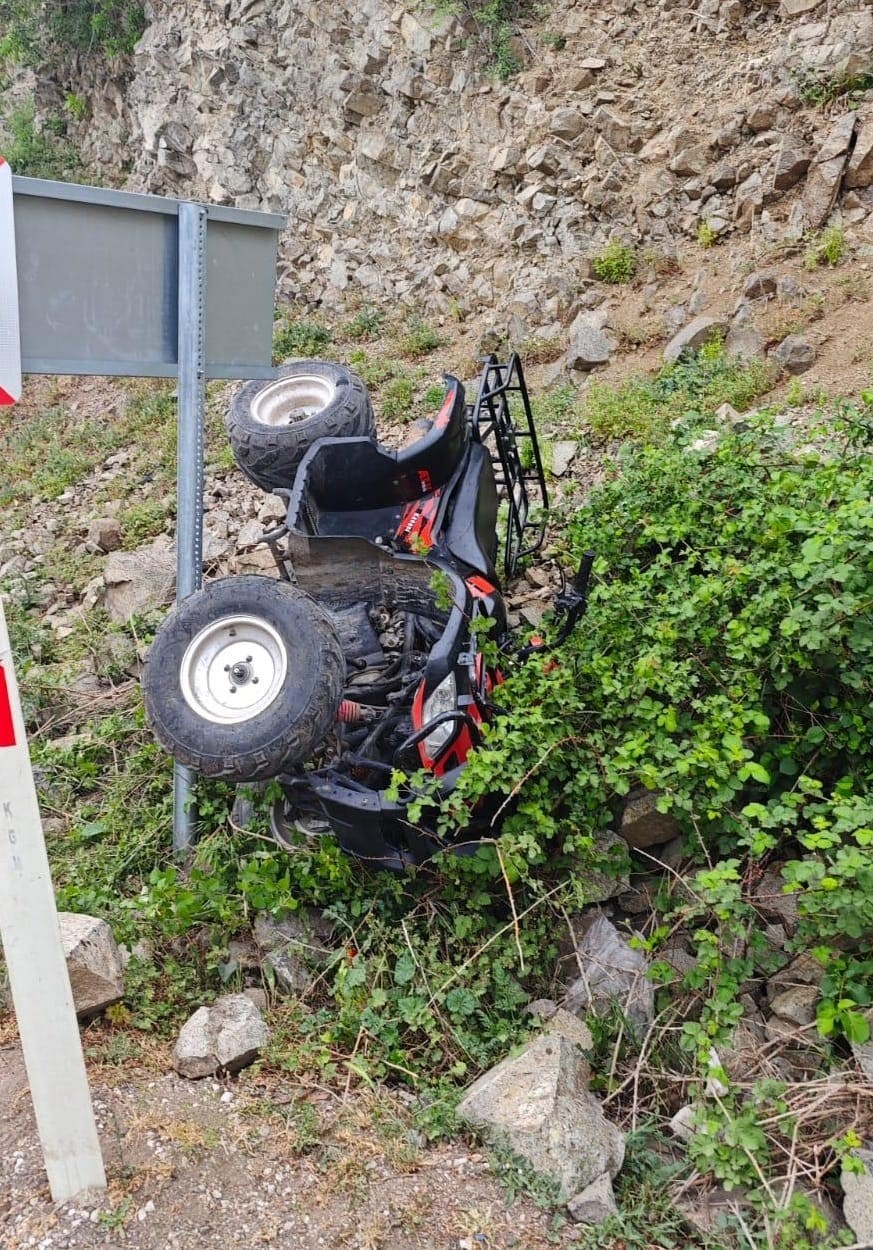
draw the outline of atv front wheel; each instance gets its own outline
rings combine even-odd
[[[157,739],[176,760],[209,777],[238,781],[265,780],[304,762],[324,740],[336,718],[345,680],[345,664],[341,645],[331,620],[311,597],[289,583],[260,576],[239,576],[218,580],[188,598],[164,621],[152,645],[143,678],[146,713]]]
[[[226,421],[229,439],[237,463],[246,475],[264,490],[291,486],[298,465],[313,442],[322,437],[368,436],[375,432],[372,408],[366,388],[356,373],[338,364],[316,361],[298,361],[281,367],[275,380],[248,382],[233,399]]]

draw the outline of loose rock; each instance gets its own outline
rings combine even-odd
[[[250,1064],[258,1055],[268,1039],[268,1029],[257,1006],[244,994],[233,994],[219,999],[210,1007],[200,1007],[183,1026],[174,1050],[174,1066],[179,1074],[192,1079],[201,1078],[221,1071],[234,1072]]]
[[[124,994],[123,967],[122,956],[111,929],[105,920],[85,914],[60,912],[58,916],[63,947],[68,969],[75,1008],[80,1017],[91,1015],[120,1000]]]
[[[617,1214],[617,1208],[611,1178],[608,1173],[604,1173],[568,1202],[567,1207],[572,1218],[578,1223],[599,1224],[611,1216]]]
[[[467,1092],[458,1107],[458,1116],[495,1144],[505,1144],[530,1163],[535,1171],[557,1183],[561,1200],[565,1202],[605,1173],[615,1177],[624,1160],[624,1139],[620,1131],[606,1119],[598,1102],[587,1088],[590,1068],[577,1047],[563,1037],[541,1035],[528,1044],[519,1056],[505,1059],[477,1080]]]
[[[621,818],[620,835],[634,849],[643,849],[668,842],[683,832],[676,820],[670,813],[662,813],[657,808],[658,794],[644,789],[636,789],[630,793],[625,803]]]
[[[565,998],[566,1009],[574,1013],[584,1013],[591,1010],[599,1014],[616,1005],[624,1012],[632,1028],[640,1038],[652,1022],[654,1011],[654,990],[646,975],[647,963],[642,953],[632,948],[605,915],[596,911],[594,917],[586,918],[584,931],[577,937],[576,952],[582,970],[580,975],[568,988]]]
[[[864,1166],[864,1172],[860,1173],[849,1171],[844,1167],[841,1176],[841,1182],[844,1193],[843,1214],[846,1221],[858,1241],[863,1244],[873,1243],[873,1149],[860,1149],[852,1153]]]
[[[787,372],[793,375],[797,375],[807,371],[815,362],[816,355],[815,350],[806,339],[798,335],[789,335],[771,352],[773,358],[777,360]]]
[[[174,591],[176,566],[175,555],[165,542],[159,540],[152,544],[133,551],[114,551],[107,558],[103,573],[106,588],[105,603],[107,611],[113,621],[124,623],[131,617],[164,606],[170,602]]]
[[[684,351],[698,349],[715,337],[726,332],[727,328],[726,323],[716,318],[707,316],[698,316],[681,329],[670,341],[664,351],[663,357],[666,362],[676,362]]]

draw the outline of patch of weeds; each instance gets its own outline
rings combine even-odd
[[[824,315],[825,298],[822,292],[814,292],[802,297],[798,302],[788,303],[774,302],[760,321],[761,328],[768,342],[779,342],[788,334],[801,333],[807,325],[819,319]]]
[[[392,420],[407,419],[412,415],[412,410],[415,393],[415,382],[412,376],[407,374],[398,374],[386,382],[382,389],[380,402],[382,414],[387,418]]]
[[[837,266],[845,256],[846,246],[846,237],[844,227],[837,225],[829,225],[808,240],[804,260],[804,267],[810,271],[826,265],[832,267]]]
[[[445,387],[441,384],[433,384],[426,389],[421,400],[421,406],[427,410],[438,409],[442,404],[445,393]]]
[[[407,321],[405,332],[399,337],[397,349],[400,355],[407,359],[417,360],[442,346],[445,340],[438,332],[420,317],[414,316]]]
[[[33,103],[28,103],[12,111],[5,119],[5,127],[10,137],[4,148],[4,155],[14,173],[23,176],[59,180],[71,180],[82,164],[77,151],[66,137],[66,120],[61,117],[47,117],[37,122]]]
[[[120,515],[125,547],[134,548],[163,532],[168,518],[168,511],[164,504],[156,500],[143,500],[131,506]]]
[[[562,356],[564,348],[558,340],[549,340],[537,337],[523,339],[516,349],[524,365],[535,365],[551,363],[557,360]]]
[[[851,270],[842,274],[835,279],[834,285],[844,302],[867,302],[871,297],[871,292],[869,276],[856,270]]]
[[[537,429],[545,433],[555,433],[574,428],[577,418],[578,389],[568,382],[548,391],[532,397],[532,408]]]
[[[591,259],[591,269],[597,279],[609,284],[622,284],[630,282],[636,272],[637,258],[633,248],[614,239],[601,253]]]
[[[528,1161],[518,1154],[507,1144],[492,1146],[489,1152],[490,1160],[490,1170],[507,1192],[507,1203],[512,1203],[521,1196],[525,1196],[532,1200],[536,1206],[546,1210],[553,1210],[559,1206],[559,1184],[535,1170]]]
[[[804,104],[813,107],[823,107],[845,96],[861,95],[873,88],[873,69],[854,75],[840,74],[823,76],[813,71],[797,76],[797,84],[800,97]]]
[[[567,40],[565,35],[559,32],[551,31],[547,31],[542,34],[541,38],[544,45],[554,51],[561,51],[565,49],[567,44]]]
[[[615,329],[621,343],[624,347],[637,348],[647,346],[657,341],[660,337],[660,331],[654,320],[650,318],[649,320],[623,321],[616,324]]]
[[[714,245],[718,238],[718,233],[708,221],[704,220],[699,224],[697,234],[697,241],[702,248],[707,249]]]
[[[46,3],[38,3],[33,0],[0,0],[0,27],[4,31],[0,41],[0,59],[5,58],[39,69],[47,66],[57,68],[72,52],[88,56],[100,52],[111,57],[129,54],[144,31],[146,22],[144,8],[135,0],[50,0]]]
[[[536,16],[537,5],[529,0],[439,0],[435,6],[438,12],[452,14],[471,23],[475,31],[475,42],[487,67],[501,82],[505,82],[525,66],[516,44],[516,24],[527,16]]]
[[[381,331],[385,320],[385,312],[370,306],[361,309],[344,327],[344,335],[353,341],[366,341],[377,337]]]
[[[332,333],[328,327],[316,320],[284,313],[277,316],[274,326],[272,351],[274,364],[278,364],[291,358],[318,358],[332,339]]]
[[[6,471],[0,488],[0,507],[35,494],[46,499],[55,499],[94,469],[117,444],[118,435],[109,422],[94,417],[76,418],[63,408],[49,408],[24,420],[17,415],[0,415],[0,450]]]
[[[756,398],[770,389],[772,382],[769,371],[763,363],[755,361],[739,361],[728,357],[722,344],[716,341],[703,347],[698,353],[662,367],[653,377],[632,379],[617,386],[593,382],[580,407],[581,418],[595,434],[605,438],[639,437],[645,440],[657,440],[664,437],[672,421],[677,418],[692,422],[715,411],[721,404],[727,402],[740,411],[747,409]]]
[[[129,1196],[124,1196],[116,1205],[99,1209],[97,1213],[97,1222],[104,1228],[111,1230],[116,1230],[122,1227],[133,1212],[134,1206],[133,1199]]]

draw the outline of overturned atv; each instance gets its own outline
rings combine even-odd
[[[268,536],[281,577],[239,576],[213,582],[179,606],[157,632],[144,677],[146,709],[156,735],[175,759],[210,777],[255,782],[277,777],[284,797],[273,806],[271,826],[279,844],[291,848],[303,835],[332,831],[346,851],[389,868],[423,862],[445,845],[432,829],[407,819],[407,799],[387,797],[393,770],[433,772],[446,792],[453,788],[484,723],[498,713],[492,697],[502,673],[485,662],[472,623],[487,616],[502,654],[511,651],[498,571],[498,528],[503,530],[502,566],[506,578],[543,543],[548,503],[540,453],[520,361],[514,355],[505,366],[492,357],[485,363],[475,404],[467,405],[461,382],[449,376],[442,408],[419,440],[399,451],[388,451],[375,440],[371,404],[359,377],[339,365],[304,361],[283,368],[275,381],[247,384],[235,399],[227,421],[236,461],[252,480],[286,499],[286,523]],[[569,591],[559,595],[555,606],[565,613],[564,637],[584,610],[589,559]]]

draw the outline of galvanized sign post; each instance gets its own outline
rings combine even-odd
[[[17,257],[22,369],[26,373],[178,377],[177,600],[199,588],[202,565],[205,382],[209,378],[272,378],[271,353],[278,233],[287,219],[276,215],[13,176],[12,183]],[[173,847],[184,855],[193,841],[194,814],[190,806],[192,770],[176,766]]]

